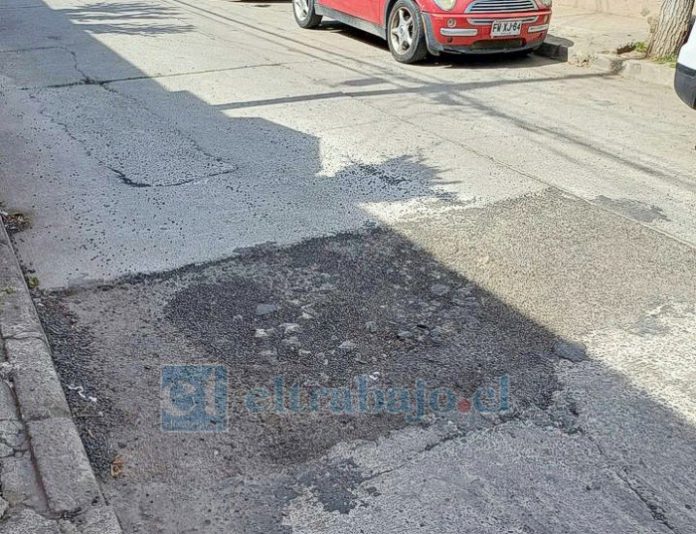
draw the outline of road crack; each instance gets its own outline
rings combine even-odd
[[[179,128],[170,124],[167,120],[155,113],[140,101],[130,95],[124,94],[113,87],[109,86],[107,82],[97,82],[82,72],[76,62],[76,70],[83,74],[83,80],[70,85],[95,85],[121,98],[128,100],[141,107],[148,113],[167,124],[171,131],[190,144],[192,149],[205,157],[224,167],[203,175],[168,184],[150,183],[134,180],[123,171],[115,166],[94,155],[87,145],[86,141],[73,133],[68,124],[56,118],[46,106],[39,108],[38,113],[60,127],[70,139],[79,144],[85,152],[95,158],[98,163],[115,174],[121,183],[129,187],[138,188],[169,188],[200,183],[211,178],[221,177],[235,172],[238,167],[225,161],[221,157],[211,153],[200,145],[198,141],[189,136]]]
[[[628,469],[624,467],[623,470],[616,470],[615,473],[631,491],[646,507],[655,521],[663,525],[672,532],[679,534],[680,532],[676,527],[669,522],[665,509],[661,506],[645,495],[643,490],[634,483],[628,476]]]
[[[583,429],[579,427],[579,433],[595,446],[600,456],[606,460],[607,464],[607,469],[617,477],[643,504],[648,510],[654,521],[658,522],[676,534],[680,534],[680,530],[670,523],[666,510],[652,499],[645,495],[645,490],[637,485],[629,476],[629,466],[611,465],[614,463],[609,457],[603,447],[588,433]]]
[[[76,52],[66,47],[61,47],[65,50],[70,54],[73,59],[74,65],[74,69],[81,75],[83,80],[85,84],[89,84],[94,83],[94,80],[88,75],[85,72],[80,66]]]

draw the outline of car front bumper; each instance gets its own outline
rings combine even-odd
[[[675,82],[675,89],[680,98],[688,105],[692,108],[696,108],[696,70],[690,68],[678,62],[676,69]]]
[[[548,31],[551,14],[549,10],[524,13],[504,14],[458,14],[424,13],[423,19],[428,49],[431,54],[436,55],[443,53],[477,54],[515,52],[536,49],[543,43]],[[519,36],[507,37],[492,37],[491,32],[493,21],[503,21],[522,20],[522,30]]]

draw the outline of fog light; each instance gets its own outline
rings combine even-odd
[[[447,26],[450,28],[452,28],[456,26],[456,20],[452,18],[451,18],[447,20]]]
[[[549,20],[549,16],[547,15],[546,14],[543,18],[542,23],[546,24]]]

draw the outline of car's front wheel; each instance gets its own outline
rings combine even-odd
[[[316,14],[314,7],[314,0],[293,0],[293,6],[294,16],[297,23],[301,28],[309,29],[318,27],[322,20],[322,16]]]
[[[423,60],[428,55],[420,9],[413,0],[398,0],[393,7],[389,15],[387,31],[387,37],[390,50],[396,60],[403,63],[415,63]]]

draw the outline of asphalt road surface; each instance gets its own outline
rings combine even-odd
[[[34,294],[76,422],[99,480],[127,533],[639,533],[696,533],[696,239],[695,116],[668,90],[542,59],[444,58],[413,67],[396,64],[382,42],[332,23],[314,32],[296,29],[288,2],[7,0],[0,7],[0,198],[6,211],[25,215],[12,237],[24,269],[40,283]]]

